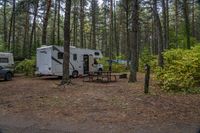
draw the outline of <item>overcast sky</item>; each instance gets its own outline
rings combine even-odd
[[[103,0],[98,0],[100,5],[101,4],[103,3]]]

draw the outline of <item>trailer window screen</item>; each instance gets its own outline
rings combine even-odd
[[[0,58],[0,63],[9,63],[9,62],[8,58]]]
[[[64,53],[60,52],[58,54],[58,59],[63,59],[63,57]]]
[[[73,60],[76,61],[77,59],[77,54],[73,54]]]

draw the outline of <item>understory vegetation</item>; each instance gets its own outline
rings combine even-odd
[[[179,49],[174,49],[164,52],[164,61],[165,63],[164,68],[157,68],[156,71],[156,76],[158,81],[162,88],[163,89],[167,91],[179,92],[194,93],[200,93],[199,83],[200,79],[200,46],[198,45],[189,50]]]
[[[27,76],[33,76],[35,72],[36,62],[35,58],[34,57],[31,59],[26,59],[18,63],[15,69],[17,71],[15,72],[22,73],[23,73]]]

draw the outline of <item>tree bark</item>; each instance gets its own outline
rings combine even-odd
[[[97,5],[97,1],[96,0],[92,0],[92,48],[95,49],[96,49],[96,15]]]
[[[3,10],[4,22],[3,26],[4,24],[4,29],[3,27],[4,31],[4,39],[3,39],[5,44],[5,48],[9,47],[7,45],[7,16],[6,12],[7,0],[4,0],[4,4],[3,8],[4,6]]]
[[[78,7],[74,6],[73,15],[73,45],[76,46],[77,46],[77,8]]]
[[[13,14],[12,20],[13,18],[12,23],[13,26],[12,27],[12,51],[15,56],[15,30],[16,18],[16,14],[15,16],[16,12],[16,0],[13,0],[13,11],[12,16]]]
[[[178,0],[175,0],[175,4],[174,2],[175,6],[175,32],[176,36],[175,34],[176,38],[176,47],[177,49],[179,45],[178,42],[178,20],[179,22],[178,13]]]
[[[117,21],[116,12],[117,14],[116,9],[116,0],[114,0],[114,39],[116,50],[116,55],[119,56],[120,55],[119,52],[119,41],[117,31]]]
[[[129,0],[125,0],[125,6],[126,20],[126,38],[127,52],[127,56],[126,54],[127,58],[127,66],[129,66],[129,62],[131,59],[130,44],[130,42],[129,35],[130,37],[129,32]]]
[[[191,49],[190,38],[190,27],[189,14],[188,1],[187,0],[183,0],[183,9],[185,24],[185,31],[187,39],[187,49]]]
[[[71,0],[66,0],[65,11],[64,26],[64,50],[63,65],[63,75],[62,84],[69,84],[70,82],[69,66],[70,58],[70,22],[71,6]]]
[[[84,35],[83,37],[84,33],[84,14],[85,0],[80,0],[80,47],[83,48],[84,46]]]
[[[58,11],[56,12],[58,12],[57,25],[57,44],[60,45],[60,14],[61,2],[62,1],[58,0]]]
[[[11,39],[12,33],[13,19],[13,12],[12,12],[10,20],[9,32],[8,41],[8,51],[12,50],[11,49]]]
[[[169,29],[170,31],[169,26],[169,0],[166,0],[166,49],[169,49],[169,42],[170,44],[169,40],[170,42],[169,35]]]
[[[57,1],[55,0],[54,4],[55,2],[54,9],[54,16],[53,20],[52,33],[52,45],[55,45],[55,40],[56,36],[55,31],[56,33],[56,26],[57,12]]]
[[[104,0],[104,4],[103,2],[104,8],[103,6],[104,10],[104,19],[103,24],[104,22],[103,26],[104,24],[103,37],[103,48],[105,49],[103,49],[105,53],[105,56],[108,57],[109,55],[109,51],[106,49],[108,49],[107,36],[107,15],[108,17],[107,12],[107,2],[108,1]]]
[[[164,64],[162,52],[163,52],[163,43],[162,28],[160,19],[157,9],[157,0],[153,0],[153,13],[155,18],[155,22],[157,27],[156,32],[157,30],[157,34],[155,34],[159,37],[158,41],[159,39],[158,46],[158,65],[161,67],[163,67]]]
[[[139,15],[138,10],[139,12],[139,5],[138,0],[133,0],[132,3],[132,37],[133,41],[131,41],[131,62],[129,82],[136,82],[137,80],[137,56],[138,40],[138,27]]]
[[[36,26],[36,20],[38,12],[39,0],[36,0],[34,4],[34,15],[32,27],[30,37],[29,51],[29,57],[30,59],[32,55],[32,51],[33,37],[35,32]]]
[[[26,48],[30,48],[28,47],[27,46],[28,42],[28,38],[29,28],[29,3],[26,3],[26,14],[24,28],[24,35],[23,50],[23,57],[27,58],[27,50],[28,49]],[[28,50],[29,52],[30,50],[29,49]]]
[[[192,36],[195,37],[195,0],[192,0]]]
[[[47,45],[47,31],[48,21],[50,13],[51,4],[51,0],[46,0],[46,11],[43,22],[42,37],[42,45]]]
[[[165,50],[167,47],[167,42],[166,44],[167,38],[167,19],[166,6],[166,1],[164,0],[162,0],[162,6],[163,12],[162,10],[163,20],[163,46]]]
[[[109,44],[110,42],[109,51],[109,55],[110,61],[112,59],[113,55],[113,0],[110,0],[110,33],[109,38],[110,36]]]

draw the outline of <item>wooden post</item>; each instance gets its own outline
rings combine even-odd
[[[150,66],[147,64],[145,64],[145,79],[144,88],[144,92],[145,94],[149,93],[149,87],[150,73]]]

